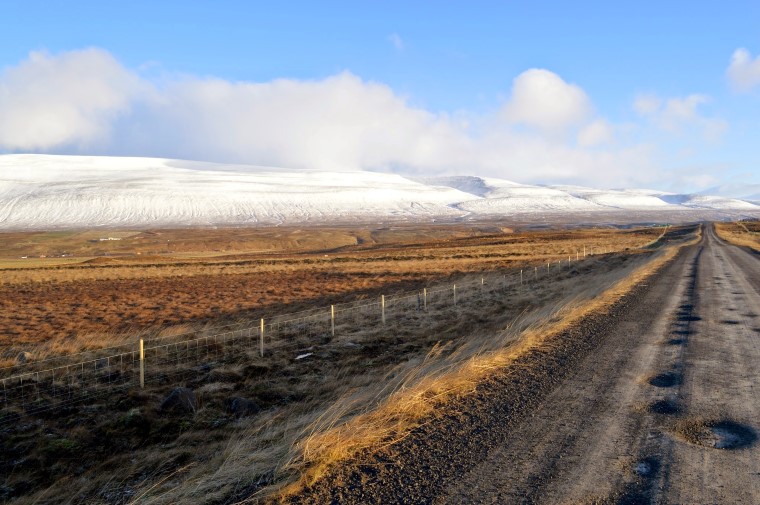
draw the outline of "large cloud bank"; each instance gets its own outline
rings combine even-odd
[[[516,77],[506,100],[489,114],[441,113],[415,107],[385,84],[366,81],[348,71],[319,80],[280,79],[268,82],[232,82],[220,79],[183,76],[151,80],[124,66],[105,50],[87,49],[53,55],[37,51],[17,66],[6,68],[0,75],[0,149],[9,152],[44,152],[154,156],[260,164],[289,167],[392,170],[415,174],[477,173],[529,182],[568,182],[613,186],[649,183],[657,178],[648,146],[618,142],[614,126],[598,115],[584,89],[545,69],[530,69]],[[676,104],[668,104],[663,114],[659,102],[650,113],[668,118]]]

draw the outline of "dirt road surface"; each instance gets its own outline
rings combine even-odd
[[[451,404],[401,442],[339,468],[292,501],[302,503],[545,503],[549,504],[602,503],[760,503],[760,257],[721,241],[707,224],[701,242],[687,248],[653,278],[616,303],[608,315],[591,317],[559,336],[551,350],[527,354],[506,371],[481,386],[476,393]]]

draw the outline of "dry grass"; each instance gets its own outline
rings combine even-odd
[[[19,458],[20,448],[41,445],[26,452],[24,465],[15,467],[7,485],[25,481],[35,484],[17,503],[59,503],[63,496],[79,496],[91,503],[124,503],[139,495],[141,503],[217,503],[259,492],[272,493],[297,479],[306,484],[333,465],[362,449],[392,442],[422,420],[438,404],[472,389],[477,382],[532,346],[551,345],[547,330],[556,330],[564,317],[579,317],[583,310],[594,310],[594,305],[577,305],[593,298],[646,263],[651,254],[632,250],[625,254],[589,258],[550,280],[543,277],[529,288],[488,291],[463,299],[455,312],[447,303],[435,307],[429,316],[415,311],[400,313],[383,328],[362,316],[339,323],[336,339],[297,338],[261,361],[253,349],[236,356],[215,357],[213,370],[194,372],[185,384],[196,390],[202,405],[193,416],[167,416],[156,409],[168,386],[151,385],[143,391],[106,398],[86,408],[30,423],[22,418],[19,426],[35,426],[28,431],[15,434],[6,458]],[[467,238],[415,247],[380,247],[367,251],[344,253],[343,258],[357,258],[331,264],[332,270],[353,262],[376,270],[378,286],[397,272],[395,258],[408,263],[399,271],[413,273],[414,257],[428,273],[422,280],[465,276],[481,262],[493,261],[490,268],[519,266],[601,236],[622,250],[655,242],[662,230],[619,232],[592,230],[574,235],[566,232],[527,234],[510,246],[511,235]],[[254,399],[264,410],[255,416],[237,419],[225,410],[225,401],[234,395]],[[318,255],[306,254],[284,258],[312,268]],[[90,454],[86,465],[62,449]],[[435,265],[448,256],[456,274]],[[508,254],[521,248],[527,256],[510,259]],[[314,352],[313,359],[295,360],[295,355]],[[359,276],[343,278],[344,285]]]
[[[513,233],[491,229],[439,228],[426,232],[413,228],[362,230],[269,230],[270,241],[260,229],[247,241],[237,237],[241,230],[203,231],[199,237],[182,239],[180,231],[131,234],[133,253],[139,241],[173,236],[171,241],[181,243],[183,252],[193,247],[228,248],[236,254],[182,260],[170,256],[102,258],[98,263],[87,261],[77,265],[2,270],[0,277],[0,348],[14,346],[13,354],[43,342],[55,342],[55,352],[80,352],[89,345],[104,346],[119,345],[140,330],[254,317],[312,305],[339,302],[358,295],[373,296],[455,275],[525,265],[538,265],[575,256],[585,248],[588,252],[637,250],[657,239],[662,229],[613,230],[607,229]],[[48,241],[65,240],[71,250],[78,240],[90,240],[91,235],[59,233]],[[284,248],[324,247],[330,244],[332,252],[283,252]],[[126,240],[111,243],[126,255],[129,245]],[[262,254],[244,248],[267,246],[275,252]],[[15,235],[3,238],[21,240],[32,241]],[[35,234],[37,243],[47,243]]]
[[[395,442],[406,435],[423,420],[428,417],[443,403],[474,390],[478,383],[497,371],[502,371],[519,356],[531,350],[551,345],[552,338],[587,315],[603,311],[637,285],[655,273],[678,253],[678,248],[671,248],[640,267],[596,297],[564,305],[548,319],[524,332],[516,343],[509,345],[512,339],[501,342],[507,346],[487,351],[469,346],[468,352],[461,352],[443,359],[439,348],[434,348],[421,364],[408,371],[402,380],[397,382],[378,407],[340,424],[338,420],[344,417],[341,406],[326,413],[314,423],[311,433],[296,445],[287,466],[300,474],[298,481],[282,489],[281,496],[292,494],[313,483],[333,466],[346,460],[367,449],[376,449]]]
[[[720,238],[730,243],[741,246],[748,247],[756,251],[760,251],[760,221],[750,221],[746,222],[716,223],[715,230]]]

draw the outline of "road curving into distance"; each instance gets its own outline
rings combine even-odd
[[[760,503],[760,256],[720,241],[711,225],[705,225],[701,242],[687,247],[662,270],[616,303],[607,314],[592,316],[557,337],[550,349],[527,353],[505,371],[482,385],[475,393],[450,404],[427,423],[396,444],[341,467],[291,501],[295,503],[695,503]]]

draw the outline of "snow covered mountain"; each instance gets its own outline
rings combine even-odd
[[[203,225],[230,224],[326,223],[394,219],[413,220],[451,219],[521,214],[543,214],[579,212],[658,211],[707,209],[755,213],[760,206],[739,199],[702,195],[679,195],[647,190],[602,190],[570,186],[531,186],[498,179],[466,176],[413,179],[394,174],[362,171],[335,171],[299,170],[149,158],[31,155],[0,155],[0,229],[45,229],[66,227]]]

